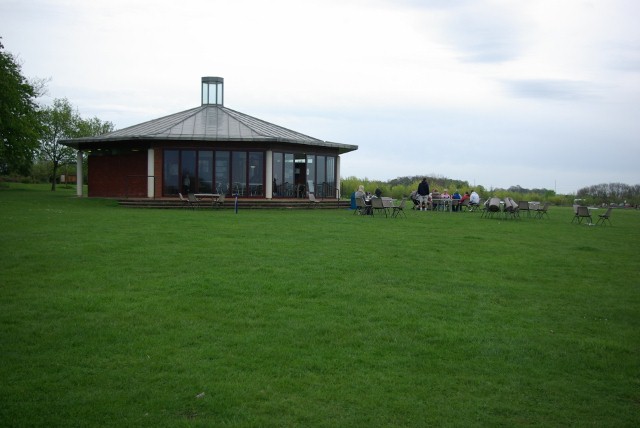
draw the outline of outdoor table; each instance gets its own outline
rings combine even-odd
[[[440,198],[436,199],[432,199],[432,204],[434,204],[437,208],[437,209],[433,211],[437,211],[441,209],[444,211],[452,212],[452,200],[447,198]]]
[[[199,200],[207,199],[211,199],[211,206],[213,207],[220,197],[220,194],[214,193],[198,193],[193,195]]]

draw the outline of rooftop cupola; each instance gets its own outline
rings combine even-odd
[[[202,105],[218,105],[222,106],[224,103],[223,89],[224,83],[224,79],[221,77],[202,77],[202,92],[201,90]]]

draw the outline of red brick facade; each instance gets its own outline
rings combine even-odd
[[[99,156],[89,156],[88,161],[88,167],[89,175],[88,179],[89,197],[120,197],[124,196],[133,197],[147,197],[147,150],[141,150],[122,154]],[[159,171],[162,171],[161,166]]]

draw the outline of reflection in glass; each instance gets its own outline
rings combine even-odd
[[[213,193],[213,151],[198,151],[198,187],[197,191],[200,193]]]
[[[247,174],[247,152],[237,152],[233,151],[232,154],[232,190],[233,194],[237,194],[239,196],[246,196]]]
[[[273,152],[273,187],[272,191],[274,196],[281,196],[279,190],[279,186],[284,183],[284,167],[283,169],[284,161],[283,161],[284,157],[283,153]]]
[[[249,152],[249,196],[264,196],[264,152]]]
[[[230,194],[229,178],[230,164],[230,152],[226,151],[215,151],[215,177],[216,193],[228,195]]]
[[[164,150],[163,181],[163,194],[168,196],[172,195],[176,195],[179,191],[179,152],[176,150]]]
[[[314,187],[315,179],[315,161],[314,163],[315,155],[307,155],[307,192],[315,194],[315,185]]]
[[[181,152],[181,166],[182,188],[182,193],[185,194],[191,193],[195,193],[196,189],[196,178],[195,174],[196,166],[196,154],[195,150],[185,150]]]

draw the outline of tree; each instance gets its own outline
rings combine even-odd
[[[4,47],[0,41],[0,137],[1,141],[0,152],[0,174],[17,173],[27,175],[33,162],[33,156],[38,147],[39,129],[37,114],[38,108],[35,99],[38,95],[38,90],[22,76],[21,67],[12,54],[4,51]]]
[[[114,127],[111,122],[103,122],[96,117],[86,120],[82,119],[79,114],[71,105],[67,99],[55,99],[52,106],[43,109],[40,113],[40,119],[42,128],[39,155],[41,159],[50,162],[52,171],[51,178],[52,185],[51,190],[55,192],[58,169],[61,165],[73,162],[76,153],[74,149],[61,144],[61,140],[73,138],[93,136],[112,131]]]

